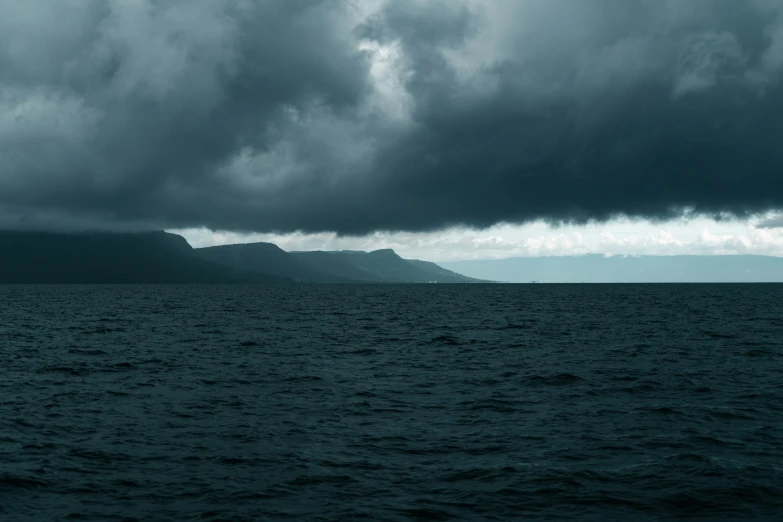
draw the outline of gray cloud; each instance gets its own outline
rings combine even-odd
[[[242,231],[332,231],[356,235],[375,230],[430,230],[453,225],[488,226],[497,222],[605,220],[618,215],[665,219],[687,212],[743,216],[783,207],[783,150],[778,142],[782,133],[783,5],[776,1],[692,0],[490,0],[341,1],[325,0],[80,0],[0,3],[0,227],[205,227]]]

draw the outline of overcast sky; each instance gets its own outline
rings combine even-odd
[[[0,2],[0,226],[18,228],[187,229],[189,239],[209,245],[248,233],[265,234],[287,245],[386,246],[433,259],[589,250],[673,251],[706,248],[725,253],[745,248],[779,254],[777,221],[757,217],[783,207],[783,85],[783,2],[775,0],[47,0]],[[735,221],[714,223],[709,216],[735,217]],[[682,213],[704,216],[680,224]],[[542,222],[567,224],[555,230]]]

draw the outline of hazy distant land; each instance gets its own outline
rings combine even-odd
[[[727,282],[783,282],[783,258],[770,256],[748,255],[684,255],[662,256],[606,256],[593,254],[581,256],[522,257],[495,260],[484,260],[449,262],[439,263],[445,268],[476,278],[489,278],[501,282],[600,283]]]

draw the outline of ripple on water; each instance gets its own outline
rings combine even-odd
[[[783,287],[776,285],[300,285],[290,288],[199,286],[122,287],[78,286],[1,287],[14,297],[0,303],[0,520],[359,520],[660,520],[682,518],[709,520],[783,520],[783,363]]]

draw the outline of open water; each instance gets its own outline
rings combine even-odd
[[[0,286],[0,521],[105,520],[174,521],[300,520],[304,521],[523,520],[783,520],[783,285],[299,285],[292,287],[223,286]]]

